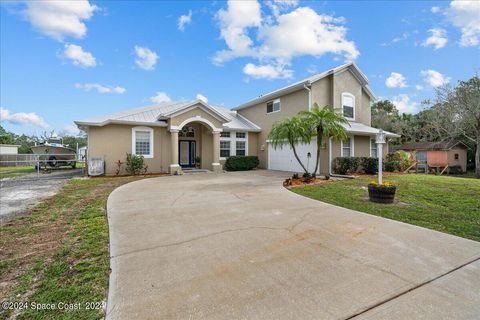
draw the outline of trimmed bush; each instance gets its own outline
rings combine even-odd
[[[387,162],[397,162],[399,166],[398,169],[399,171],[403,171],[405,170],[412,165],[414,161],[410,158],[410,154],[402,150],[400,150],[394,153],[388,154],[386,158]]]
[[[361,162],[359,157],[338,157],[334,159],[332,168],[334,172],[338,174],[345,175],[349,173],[352,173],[357,172]]]
[[[363,170],[366,174],[376,174],[378,170],[378,158],[370,157],[362,157],[361,160],[361,166]]]
[[[142,170],[146,172],[146,168],[144,164],[144,158],[143,156],[127,153],[126,160],[126,171],[130,174],[135,175],[139,174]]]
[[[398,161],[386,161],[384,165],[385,171],[390,172],[400,171],[400,162]]]
[[[231,156],[227,158],[227,159],[224,166],[227,171],[243,171],[250,170],[256,168],[259,164],[259,160],[257,156]]]

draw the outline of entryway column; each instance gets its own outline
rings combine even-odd
[[[221,166],[219,158],[220,154],[220,132],[216,131],[212,131],[213,137],[213,156],[212,171],[215,172],[222,172],[222,166]]]
[[[171,156],[171,160],[170,169],[169,167],[170,174],[174,174],[183,173],[179,164],[178,153],[179,155],[178,146],[178,136],[179,130],[175,129],[170,129],[171,139],[171,148],[172,152]]]

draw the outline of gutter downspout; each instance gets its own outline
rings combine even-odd
[[[346,178],[350,179],[354,179],[356,177],[348,175],[333,174],[332,171],[332,137],[329,137],[329,163],[328,168],[329,176],[334,177]]]
[[[304,88],[308,91],[308,109],[310,112],[311,108],[311,86],[310,82],[308,82],[304,84]]]

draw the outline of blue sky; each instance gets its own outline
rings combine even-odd
[[[377,96],[393,100],[402,111],[411,113],[421,110],[421,100],[433,97],[435,86],[467,79],[480,70],[480,2],[456,1],[383,1],[304,1],[286,0],[261,2],[251,1],[217,2],[197,1],[79,1],[74,4],[66,2],[2,2],[0,32],[1,125],[16,133],[41,134],[45,129],[75,133],[73,121],[97,115],[151,104],[156,101],[194,99],[200,94],[211,103],[234,107],[261,94],[348,61],[355,61],[369,78],[370,86]]]

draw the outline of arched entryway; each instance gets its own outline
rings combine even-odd
[[[222,128],[217,126],[210,120],[200,116],[196,116],[184,120],[177,125],[171,125],[170,129],[172,152],[172,162],[170,166],[170,173],[174,174],[182,172],[182,168],[188,168],[195,167],[198,159],[201,168],[211,170],[215,172],[221,171],[221,165],[219,159],[219,139]]]

